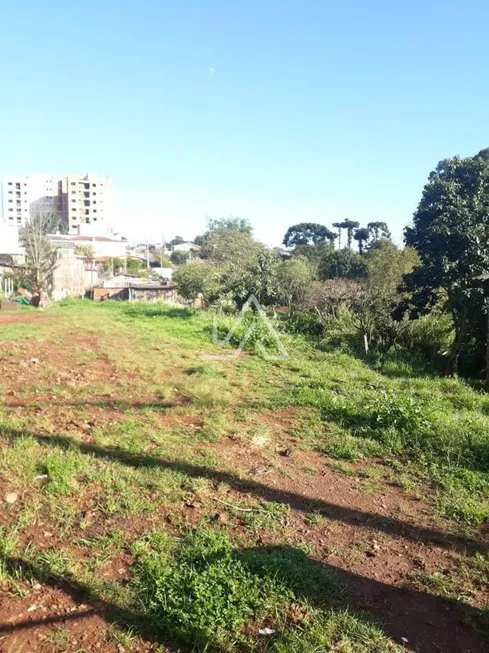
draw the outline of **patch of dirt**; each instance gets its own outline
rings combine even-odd
[[[244,495],[257,499],[291,505],[292,523],[288,543],[307,546],[312,558],[327,568],[346,585],[349,605],[369,613],[385,626],[386,633],[402,644],[407,638],[409,650],[424,652],[471,652],[489,650],[487,638],[476,629],[477,609],[487,605],[489,587],[467,600],[456,602],[414,588],[419,576],[438,572],[449,578],[460,568],[460,555],[489,552],[489,542],[481,529],[478,543],[467,539],[453,527],[453,523],[440,519],[429,504],[410,495],[388,479],[376,479],[382,485],[379,491],[371,492],[364,489],[369,480],[336,472],[326,457],[316,452],[299,450],[296,439],[286,435],[280,438],[280,447],[289,451],[289,455],[277,455],[273,444],[258,449],[247,437],[232,436],[215,448],[221,462],[218,469],[242,469],[245,460],[249,471],[239,475],[215,471],[216,480],[229,483],[231,489],[226,500],[231,504],[239,504]],[[276,538],[266,532],[262,537],[263,544],[272,544]],[[310,525],[310,514],[318,516],[319,524]],[[286,423],[288,415],[278,417]],[[304,473],[305,468],[313,473]]]
[[[208,479],[212,490],[169,506],[161,504],[151,514],[102,516],[96,507],[95,488],[86,489],[77,496],[76,510],[86,523],[85,530],[75,527],[68,543],[60,538],[41,512],[23,534],[22,545],[32,544],[37,552],[58,545],[83,558],[91,553],[76,541],[121,530],[129,542],[159,525],[177,531],[177,523],[195,524],[205,515],[246,537],[250,536],[243,519],[222,504],[241,505],[244,499],[290,505],[283,530],[263,529],[258,536],[261,548],[285,543],[307,549],[309,557],[345,582],[347,604],[375,616],[389,636],[409,650],[425,653],[489,652],[488,640],[474,626],[478,610],[489,600],[486,588],[456,602],[419,589],[419,579],[436,571],[449,578],[459,570],[462,556],[489,552],[488,530],[479,529],[479,541],[470,541],[450,522],[439,519],[428,498],[419,500],[390,481],[390,472],[374,461],[367,461],[379,471],[379,478],[369,479],[354,474],[362,465],[350,465],[352,475],[340,473],[321,453],[301,450],[298,439],[288,433],[296,426],[297,409],[288,408],[263,414],[263,423],[273,426],[274,437],[253,440],[236,432],[207,447],[220,464],[214,468],[194,462],[151,461],[197,479]],[[71,434],[90,446],[95,428],[120,421],[127,410],[152,406],[162,423],[188,429],[190,443],[201,423],[196,416],[175,416],[164,411],[173,404],[143,391],[135,374],[118,372],[102,350],[96,333],[76,332],[56,341],[14,341],[10,351],[0,352],[0,378],[5,389],[5,408],[37,426],[36,435],[41,437],[56,433]],[[81,587],[55,579],[46,580],[34,573],[32,584],[13,594],[10,584],[0,585],[0,651],[122,651],[119,645],[105,636],[113,608],[101,601],[89,602]],[[3,497],[12,490],[8,479],[0,478],[0,522],[8,528],[20,515],[23,505],[40,492],[38,486],[23,490],[14,505],[7,505]],[[119,552],[101,569],[100,576],[108,581],[127,581],[132,559],[126,550]],[[33,324],[53,317],[47,313],[0,314],[0,324]],[[156,643],[134,639],[130,651],[155,651]],[[69,633],[65,648],[55,649],[56,626]],[[41,389],[53,384],[72,393],[66,398]],[[87,398],[83,391],[109,385],[111,389]],[[109,458],[116,454],[93,447],[92,455]],[[200,443],[196,442],[193,460],[198,460]],[[126,394],[131,380],[135,381],[133,393]],[[134,456],[135,466],[145,456]],[[222,484],[230,488],[224,495]]]

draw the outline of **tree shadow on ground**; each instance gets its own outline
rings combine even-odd
[[[487,650],[487,639],[475,627],[481,612],[469,606],[409,588],[399,588],[322,563],[307,556],[303,551],[288,545],[270,545],[242,550],[235,550],[232,555],[256,576],[273,578],[292,591],[295,597],[305,600],[314,607],[328,612],[350,610],[364,623],[377,622],[387,636],[402,645],[407,639],[412,649],[430,653]],[[157,629],[151,614],[142,606],[132,609],[101,598],[93,588],[84,584],[71,575],[65,576],[20,558],[0,557],[6,571],[15,577],[36,580],[64,593],[77,603],[88,602],[92,607],[71,614],[45,615],[44,619],[29,618],[11,623],[0,623],[0,635],[53,625],[68,626],[70,621],[83,619],[98,615],[116,626],[129,629],[149,643],[168,646],[170,650],[195,651],[178,642],[171,632],[162,632]],[[206,650],[218,652],[225,649],[212,645]],[[195,637],[197,642],[200,635],[196,626]]]
[[[21,578],[40,582],[62,592],[76,603],[89,602],[91,607],[82,611],[78,610],[70,614],[60,614],[37,619],[33,617],[11,623],[0,622],[0,635],[40,627],[55,625],[68,625],[70,621],[86,619],[98,615],[117,626],[126,629],[130,629],[149,642],[167,646],[172,650],[176,644],[175,638],[167,637],[155,629],[151,619],[140,612],[123,607],[101,598],[93,588],[79,581],[72,575],[63,575],[24,559],[17,557],[8,557],[0,555],[0,559],[6,572],[15,578]]]
[[[309,557],[301,550],[288,545],[270,545],[235,552],[235,557],[245,563],[252,572],[260,575],[267,574],[279,580],[315,607],[322,609],[342,609],[346,607],[367,614],[379,624],[387,635],[401,645],[408,641],[413,650],[434,653],[455,651],[486,650],[488,643],[483,633],[477,630],[481,614],[479,610],[465,604],[406,587],[397,587],[320,562]],[[344,592],[335,593],[331,588],[331,578],[344,587]]]
[[[18,408],[33,408],[41,406],[56,407],[83,408],[91,407],[105,409],[111,409],[123,412],[135,410],[150,410],[156,412],[163,412],[191,402],[186,398],[179,398],[179,401],[163,400],[155,402],[147,401],[129,401],[121,399],[93,400],[81,399],[83,400],[53,398],[49,402],[34,400],[10,400],[6,407],[7,409]]]
[[[104,460],[113,461],[135,468],[157,468],[179,472],[191,478],[205,478],[216,484],[223,483],[229,485],[234,491],[251,495],[266,501],[285,504],[298,511],[309,512],[313,506],[315,511],[330,520],[346,523],[374,531],[382,531],[389,535],[460,551],[465,554],[479,552],[484,554],[489,552],[489,542],[472,540],[457,534],[444,532],[406,522],[393,517],[366,512],[357,509],[339,505],[319,499],[272,487],[251,479],[238,477],[232,473],[178,460],[170,460],[147,454],[135,454],[118,447],[103,447],[93,443],[89,443],[64,435],[37,434],[9,427],[1,427],[0,436],[11,441],[29,435],[37,439],[39,443],[67,450],[77,450]]]

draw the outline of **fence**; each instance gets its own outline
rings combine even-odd
[[[4,294],[4,295],[8,297],[13,294],[14,290],[14,286],[13,281],[11,278],[2,277],[0,287]]]

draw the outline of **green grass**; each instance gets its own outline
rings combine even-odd
[[[394,646],[387,642],[379,629],[354,614],[327,609],[341,591],[337,583],[320,565],[311,562],[305,554],[291,547],[268,547],[246,550],[234,550],[229,537],[217,530],[195,530],[176,544],[163,537],[158,538],[156,547],[141,546],[136,566],[135,587],[144,609],[163,633],[177,633],[182,640],[207,651],[263,650],[257,630],[271,623],[276,633],[267,651],[301,651],[340,650],[343,643],[353,650],[394,650]],[[246,624],[253,619],[253,630],[247,629]]]
[[[392,356],[376,367],[342,350],[321,351],[299,336],[282,333],[289,359],[268,361],[254,353],[254,345],[238,360],[208,360],[205,356],[223,352],[211,339],[214,314],[162,305],[72,302],[55,305],[37,325],[9,325],[1,337],[18,357],[21,343],[51,342],[56,353],[45,365],[42,378],[36,378],[16,392],[32,402],[20,411],[0,410],[0,475],[8,490],[20,493],[18,501],[3,511],[0,533],[0,579],[13,597],[28,595],[30,582],[49,577],[66,581],[97,602],[107,602],[115,614],[106,633],[107,641],[130,648],[134,639],[160,637],[174,650],[185,643],[200,651],[235,651],[318,653],[325,651],[396,651],[396,646],[374,619],[351,610],[342,585],[316,561],[304,530],[323,531],[324,545],[333,546],[334,526],[323,506],[312,499],[299,517],[286,499],[261,497],[237,490],[240,482],[268,485],[267,476],[249,475],[261,461],[288,480],[293,494],[295,482],[320,483],[321,467],[297,465],[291,474],[279,453],[284,437],[297,439],[297,449],[312,450],[343,483],[355,483],[359,494],[378,495],[388,481],[410,496],[423,497],[451,529],[477,541],[477,528],[489,519],[489,396],[462,381],[441,378],[404,358]],[[451,600],[470,601],[486,587],[487,559],[481,554],[463,559],[452,577],[441,569],[418,578],[418,587]],[[71,352],[68,335],[88,333],[92,348]],[[66,628],[50,631],[44,647],[63,650]],[[69,382],[58,381],[58,356]],[[271,638],[258,635],[263,626],[276,631]],[[86,378],[70,377],[71,370],[89,372]],[[2,393],[8,392],[10,379],[2,379]],[[233,319],[226,315],[221,326],[229,326]]]

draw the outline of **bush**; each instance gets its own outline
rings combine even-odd
[[[453,340],[453,325],[451,317],[447,314],[443,314],[439,312],[434,312],[430,314],[408,322],[400,337],[400,344],[409,350],[418,353],[431,362],[435,363],[446,357]]]
[[[218,294],[218,271],[216,267],[209,263],[190,263],[179,267],[173,275],[173,279],[176,284],[179,296],[188,300],[194,300],[200,295],[203,297],[204,303],[209,303]]]

